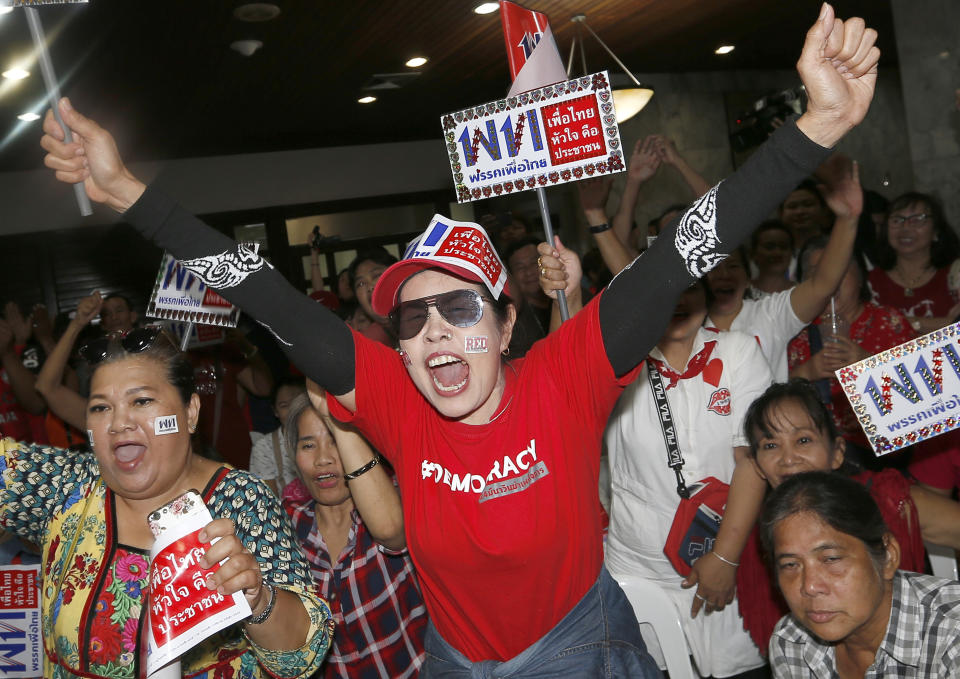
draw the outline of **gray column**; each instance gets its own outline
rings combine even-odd
[[[943,202],[949,220],[955,230],[960,230],[960,115],[958,98],[960,90],[960,2],[956,0],[891,0],[896,32],[896,40],[913,169],[917,190],[934,194]]]

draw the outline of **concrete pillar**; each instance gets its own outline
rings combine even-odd
[[[913,170],[917,190],[934,194],[943,202],[948,219],[955,230],[960,230],[960,109],[960,14],[960,3],[956,0],[891,0],[895,26],[897,48]]]

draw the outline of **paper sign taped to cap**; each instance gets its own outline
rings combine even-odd
[[[147,317],[224,327],[236,327],[240,312],[239,308],[234,306],[187,269],[168,252],[164,253],[147,309]],[[245,243],[240,245],[256,253],[259,248],[259,243]]]
[[[457,222],[436,214],[423,235],[409,244],[402,259],[429,258],[467,269],[479,277],[497,300],[507,281],[507,273],[504,266],[485,231],[477,225],[469,222]]]
[[[0,676],[14,678],[33,678],[42,676],[44,651],[42,642],[40,612],[39,565],[0,565]]]
[[[955,429],[960,425],[960,322],[882,352],[836,371],[836,375],[875,453],[884,455]]]
[[[458,199],[461,203],[545,186],[565,183],[625,170],[620,137],[607,72],[601,72],[526,92],[443,116],[441,123]]]

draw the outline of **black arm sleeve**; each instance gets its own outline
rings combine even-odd
[[[335,395],[345,394],[354,388],[355,362],[353,338],[347,326],[334,314],[296,289],[266,261],[192,216],[157,189],[148,187],[143,195],[125,214],[125,219],[145,237],[171,253],[208,286],[215,289],[231,302],[241,308],[274,334],[293,363],[307,376]]]
[[[680,295],[694,280],[703,276],[727,254],[733,252],[803,179],[811,174],[832,152],[811,141],[790,121],[775,132],[736,173],[724,180],[692,205],[686,212],[661,233],[652,246],[616,276],[600,299],[599,317],[606,354],[617,376],[622,376],[635,367],[659,341]]]

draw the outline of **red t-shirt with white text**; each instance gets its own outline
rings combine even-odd
[[[472,426],[443,418],[415,388],[398,354],[355,333],[357,413],[351,414],[330,397],[331,410],[336,417],[353,422],[392,462],[399,478],[409,551],[416,567],[429,614],[440,635],[472,661],[510,659],[543,636],[574,607],[596,580],[603,561],[598,490],[599,456],[603,429],[617,398],[636,371],[617,381],[604,351],[595,300],[557,332],[535,344],[525,358],[506,365],[506,389],[497,415],[486,425]]]

